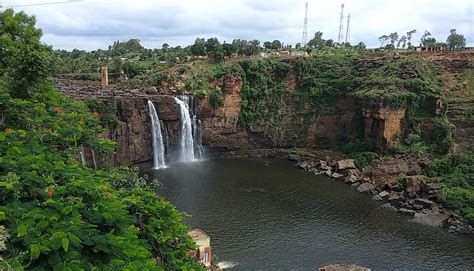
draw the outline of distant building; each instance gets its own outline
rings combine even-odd
[[[433,52],[444,51],[446,49],[445,46],[439,45],[427,45],[423,46],[420,46],[414,47],[414,50],[420,52]]]
[[[198,247],[195,251],[191,251],[190,254],[193,258],[194,257],[207,268],[210,268],[212,264],[212,250],[210,244],[210,238],[205,232],[200,229],[193,229],[187,233],[197,245]]]

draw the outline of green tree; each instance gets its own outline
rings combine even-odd
[[[271,44],[271,49],[278,50],[282,48],[282,43],[278,40],[274,40]]]
[[[378,39],[381,43],[380,48],[382,48],[385,42],[389,40],[390,39],[389,36],[385,35],[383,35],[378,38]]]
[[[394,33],[390,33],[389,37],[391,46],[391,48],[395,48],[395,43],[398,41],[399,37],[398,33],[396,32],[392,32]]]
[[[401,45],[402,49],[405,49],[406,45],[407,36],[406,38],[406,36],[402,36],[399,40],[396,47],[399,48],[400,48]]]
[[[464,36],[456,33],[456,29],[451,29],[450,31],[450,35],[448,36],[446,41],[448,50],[458,50],[464,48],[466,44],[466,41]]]
[[[237,49],[235,45],[224,42],[222,46],[223,47],[224,55],[224,56],[229,57],[233,54],[237,52]]]
[[[272,49],[272,43],[269,41],[265,41],[263,44],[263,46],[264,48],[270,50],[268,49]]]
[[[334,47],[334,41],[332,39],[328,39],[327,41],[326,39],[325,46],[328,47]]]
[[[37,86],[45,81],[52,71],[52,64],[51,51],[49,47],[41,43],[40,39],[42,35],[42,31],[34,27],[36,22],[35,17],[29,17],[23,12],[16,13],[11,9],[6,9],[0,16],[0,78],[9,85],[9,93],[12,97],[19,98],[25,98],[31,96],[34,92],[38,91]]]
[[[167,43],[163,43],[162,48],[162,50],[166,52],[166,50],[167,52],[169,48],[169,44]]]
[[[420,40],[421,44],[421,46],[424,46],[436,44],[437,41],[436,40],[431,34],[429,31],[425,30],[425,31]]]
[[[407,43],[408,49],[411,49],[412,48],[412,44],[411,41],[412,35],[416,33],[416,29],[414,29],[412,30],[407,32],[406,35],[407,39]]]
[[[319,31],[315,33],[314,37],[310,40],[308,41],[307,46],[313,48],[322,48],[325,44],[326,41],[323,39],[322,38],[323,33],[320,31]]]
[[[357,44],[352,48],[362,51],[366,49],[366,45],[362,42],[360,42]]]
[[[199,56],[205,56],[206,54],[206,42],[204,38],[196,38],[196,39],[190,50],[192,55]]]

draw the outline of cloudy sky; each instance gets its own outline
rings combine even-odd
[[[196,37],[217,37],[221,40],[230,42],[235,38],[266,40],[278,39],[285,43],[295,44],[301,42],[304,16],[304,0],[207,0],[203,1],[181,0],[85,0],[72,3],[16,7],[36,16],[39,27],[43,29],[45,42],[61,49],[71,49],[76,48],[88,50],[106,48],[116,40],[140,39],[144,46],[150,48],[160,48],[165,41],[172,46],[192,44]],[[379,47],[378,36],[396,31],[401,35],[412,29],[418,30],[413,39],[417,44],[424,30],[429,30],[438,41],[445,41],[450,29],[454,28],[466,37],[468,46],[474,46],[474,0],[342,0],[338,1],[322,0],[308,0],[308,40],[317,30],[324,33],[323,38],[337,40],[341,2],[345,3],[344,16],[351,13],[350,38],[351,43],[362,41],[370,47]],[[4,7],[22,5],[64,1],[68,0],[0,0]]]

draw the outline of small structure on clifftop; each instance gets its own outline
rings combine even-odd
[[[205,232],[200,229],[196,229],[198,228],[192,230],[187,233],[197,245],[199,247],[195,250],[190,252],[190,255],[195,258],[207,268],[209,269],[212,265],[212,250],[210,244],[210,238]]]

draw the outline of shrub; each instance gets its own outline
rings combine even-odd
[[[223,94],[220,88],[215,88],[210,91],[208,95],[209,97],[209,102],[212,108],[216,109],[217,108],[224,105]]]

